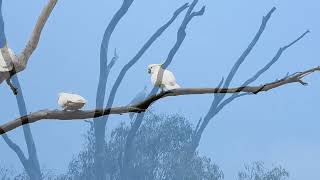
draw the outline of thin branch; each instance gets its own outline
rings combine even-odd
[[[38,45],[41,34],[42,31],[48,19],[58,0],[49,0],[48,4],[45,6],[40,15],[34,28],[30,39],[27,44],[25,48],[22,52],[18,59],[19,59],[19,64],[21,65],[22,69],[21,69],[17,67],[16,68],[17,73],[21,71],[26,67],[28,60]]]
[[[7,144],[17,155],[24,167],[26,170],[28,167],[28,161],[20,147],[11,140],[7,135],[8,134],[3,134],[0,136],[2,136],[4,140]]]
[[[225,84],[224,82],[224,87],[229,87],[230,84],[232,80],[239,68],[246,58],[250,53],[255,46],[258,41],[263,33],[269,20],[276,9],[274,6],[268,13],[267,15],[263,17],[262,22],[259,29],[257,33],[247,48],[240,57],[234,65],[231,70],[226,79]]]
[[[7,79],[6,82],[12,91],[14,95],[17,95],[18,93],[18,89],[15,87],[14,86],[11,82],[10,79]]]
[[[159,100],[166,97],[187,95],[200,94],[228,93],[237,93],[241,92],[254,93],[256,94],[262,92],[271,90],[289,84],[295,83],[306,84],[302,79],[306,76],[318,71],[320,71],[320,67],[316,67],[311,69],[301,72],[296,73],[292,75],[276,81],[262,85],[258,86],[249,86],[233,88],[186,88],[176,89],[169,91],[162,92],[158,94],[152,96],[141,102],[134,105],[92,110],[80,111],[72,111],[50,110],[43,110],[24,116],[0,126],[0,134],[3,134],[16,128],[22,125],[35,122],[41,120],[47,119],[54,120],[77,120],[86,119],[114,114],[122,114],[132,112],[140,113],[146,111],[150,105]]]
[[[244,93],[240,94],[238,93],[234,93],[233,95],[228,98],[224,100],[223,99],[225,96],[225,94],[215,94],[215,99],[214,99],[210,108],[208,112],[205,116],[204,120],[200,128],[196,131],[197,135],[196,140],[200,140],[201,135],[211,119],[218,113],[227,105],[233,101],[234,100],[241,97],[251,94],[251,93]],[[283,53],[283,52],[296,43],[306,36],[310,31],[308,29],[307,31],[303,33],[303,34],[293,41],[287,45],[286,45],[279,49],[275,56],[273,57],[271,61],[262,68],[254,75],[246,81],[243,83],[241,87],[245,87],[250,84],[257,80],[261,75],[271,68],[271,66],[275,64],[279,59]],[[256,93],[257,93],[265,87],[261,86],[257,91],[252,93]],[[291,75],[291,77],[298,74],[296,73],[295,73]],[[200,142],[195,142],[193,143],[197,145]],[[288,74],[284,79],[290,77]],[[302,82],[298,80],[299,84],[300,83]],[[222,83],[220,82],[219,86]],[[299,77],[302,78],[304,77]]]
[[[114,52],[114,56],[107,66],[107,71],[110,71],[113,67],[119,58],[119,56],[115,48]]]
[[[201,124],[203,119],[201,117],[198,121],[198,122],[193,132],[194,132],[194,137],[198,131],[199,128]]]
[[[266,65],[253,76],[246,81],[244,82],[242,86],[246,86],[258,79],[261,75],[269,69],[273,64],[277,62],[283,53],[283,52],[296,43],[304,37],[311,31],[308,30],[305,32],[295,40],[289,44],[280,48],[276,54],[268,64]]]
[[[0,0],[0,48],[1,48],[5,47],[7,43],[6,40],[5,30],[3,17],[2,12],[2,0]]]
[[[40,166],[37,153],[36,147],[32,133],[31,128],[28,123],[27,125],[23,126],[23,130],[26,144],[27,144],[27,148],[29,156],[29,166],[33,166],[34,167],[33,172],[38,172],[35,174],[37,177],[37,179],[40,178],[41,174]],[[21,90],[19,92],[16,96],[15,95],[18,106],[20,115],[23,116],[27,115],[27,109],[23,94],[23,92],[19,82],[18,76],[13,76],[12,79],[14,86]],[[31,172],[28,172],[31,178],[33,176]],[[28,119],[25,120],[28,121]]]
[[[304,37],[311,32],[308,30],[305,32],[296,39],[289,44],[284,46],[281,49],[280,47],[278,51],[276,54],[268,64],[267,64],[254,75],[242,84],[243,87],[248,85],[254,82],[255,81],[264,73],[269,69],[270,69],[271,66],[277,62],[283,53],[283,52],[296,43]],[[230,103],[232,100],[237,98],[237,94],[233,94],[232,96],[225,100],[223,100]],[[228,104],[228,103],[223,102],[218,106],[222,106],[223,107]],[[288,74],[285,78],[289,77]],[[292,75],[292,76],[297,74],[296,73]]]

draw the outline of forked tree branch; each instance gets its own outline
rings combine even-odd
[[[295,83],[299,83],[303,85],[307,85],[307,83],[303,81],[303,78],[315,72],[320,71],[320,67],[315,67],[302,72],[298,72],[280,79],[273,82],[264,84],[259,86],[245,86],[234,88],[186,88],[176,89],[169,91],[162,92],[158,94],[152,96],[139,103],[133,105],[117,107],[102,109],[89,110],[81,111],[72,111],[50,110],[41,110],[37,112],[24,116],[0,126],[0,134],[3,134],[25,124],[32,123],[41,120],[79,120],[86,119],[114,114],[122,114],[131,112],[140,113],[146,111],[150,105],[159,100],[166,97],[175,96],[189,95],[202,94],[214,94],[218,93],[222,94],[231,93],[236,93],[243,92],[256,94],[262,92],[268,91],[288,84]]]
[[[43,28],[49,17],[58,0],[49,0],[48,4],[44,7],[40,15],[34,28],[30,39],[26,45],[25,49],[22,52],[16,60],[13,59],[14,71],[10,73],[2,74],[4,75],[0,77],[0,84],[5,80],[9,79],[16,74],[22,71],[26,68],[28,60],[36,48],[38,44]]]
[[[204,117],[200,125],[194,131],[195,136],[194,136],[192,144],[191,151],[194,152],[198,146],[202,134],[204,130],[212,118],[222,110],[226,105],[230,103],[237,98],[242,97],[246,95],[250,95],[252,93],[234,93],[229,97],[225,99],[225,94],[215,94],[211,106],[209,110]],[[223,78],[219,85],[219,87],[223,85],[224,88],[228,88],[235,75],[239,69],[242,64],[255,46],[266,28],[268,22],[272,15],[276,9],[274,6],[263,18],[259,29],[255,36],[248,46],[237,60],[232,68],[229,73],[225,82]],[[255,81],[264,73],[275,63],[277,62],[285,50],[292,46],[306,36],[310,32],[308,29],[306,32],[290,43],[280,48],[276,54],[269,63],[264,66],[263,68],[256,72],[256,74],[251,77],[242,84],[242,86],[247,86]]]

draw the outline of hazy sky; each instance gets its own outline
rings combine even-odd
[[[249,57],[240,69],[232,85],[239,85],[269,61],[280,47],[295,39],[306,30],[310,29],[312,33],[287,51],[275,65],[255,83],[259,84],[281,78],[288,72],[301,71],[319,65],[320,17],[320,3],[316,0],[297,1],[287,0],[260,0],[224,1],[200,0],[198,8],[203,4],[207,7],[205,15],[196,19],[188,26],[186,39],[169,68],[174,72],[179,84],[184,87],[207,87],[216,86],[222,77],[228,73],[233,64],[251,40],[258,29],[262,18],[275,5],[277,10],[270,20],[265,32]],[[266,93],[242,98],[227,106],[208,126],[203,136],[199,149],[201,154],[212,158],[225,173],[225,179],[234,179],[244,163],[255,161],[265,161],[268,165],[279,164],[289,170],[292,180],[311,179],[320,179],[319,169],[320,153],[320,124],[318,110],[320,95],[320,76],[316,73],[305,80],[310,83],[307,88],[295,83]],[[29,112],[33,112],[42,109],[57,109],[57,94],[62,91],[79,93],[88,99],[87,109],[94,108],[96,91],[99,73],[99,49],[104,30],[114,13],[120,5],[121,1],[59,1],[42,34],[42,38],[25,71],[19,74]],[[136,0],[113,34],[110,45],[110,52],[117,48],[120,58],[113,71],[107,88],[110,88],[121,67],[133,57],[137,51],[156,29],[169,19],[176,8],[189,1],[183,0]],[[68,122],[42,121],[31,125],[38,152],[41,165],[61,172],[65,170],[73,155],[79,152],[83,144],[83,136],[89,125],[80,121]],[[126,105],[147,83],[148,89],[152,88],[146,68],[148,64],[163,62],[176,39],[176,31],[182,20],[181,16],[155,43],[128,73],[119,89],[114,105]],[[17,52],[21,51],[29,37],[38,16],[46,0],[23,1],[19,0],[4,0],[3,7],[7,38],[10,46]],[[162,100],[153,105],[156,112],[180,113],[194,123],[207,112],[212,99],[212,95],[175,97]],[[15,119],[19,114],[15,98],[8,87],[4,83],[0,87],[0,123]],[[0,143],[0,162],[12,167],[23,168],[15,154],[1,138]],[[7,134],[25,150],[25,143],[21,127]],[[108,132],[120,122],[128,120],[128,115],[111,117],[107,127]]]

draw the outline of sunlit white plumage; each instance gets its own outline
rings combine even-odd
[[[12,70],[13,68],[13,60],[15,60],[17,58],[13,51],[11,50],[13,49],[11,49],[6,46],[2,48],[0,48],[0,72],[8,72]]]
[[[176,80],[174,74],[170,71],[162,68],[161,65],[162,64],[150,64],[148,67],[148,73],[152,74],[151,75],[151,80],[152,84],[159,87],[163,90],[163,89],[170,90],[180,88],[180,87],[176,82]],[[159,76],[159,79],[157,80],[159,71],[160,72],[163,73],[162,80]]]
[[[58,103],[64,110],[69,110],[73,111],[81,109],[86,103],[87,101],[82,96],[75,94],[62,92],[58,94],[60,95],[59,96]]]

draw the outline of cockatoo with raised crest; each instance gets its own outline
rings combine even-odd
[[[86,103],[87,102],[86,99],[79,95],[70,93],[69,93],[62,92],[58,94],[59,96],[58,101],[58,103],[65,111],[69,111],[67,110],[73,111],[80,110]]]
[[[176,82],[175,76],[174,75],[171,71],[164,69],[161,66],[163,65],[159,64],[150,64],[148,67],[148,73],[151,74],[151,81],[154,86],[160,87],[163,92],[164,88],[166,90],[171,90],[179,88],[181,88]],[[162,73],[162,79],[160,76],[157,80],[159,72],[161,75]]]

